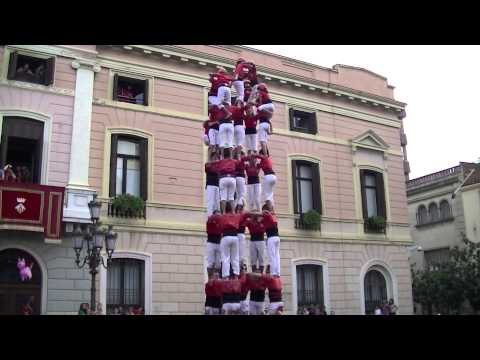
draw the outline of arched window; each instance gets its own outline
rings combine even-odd
[[[370,269],[366,274],[364,280],[365,306],[365,314],[373,314],[376,307],[380,307],[388,300],[386,279],[380,271],[374,269]]]
[[[418,208],[417,215],[417,220],[418,224],[424,224],[428,222],[428,215],[426,207],[424,205],[420,205]]]
[[[322,265],[312,264],[302,264],[296,266],[297,299],[297,305],[298,309],[302,309],[306,307],[316,307],[321,308],[325,306],[324,281],[324,273]]]
[[[429,216],[431,222],[434,222],[439,220],[439,214],[438,207],[436,203],[431,203],[428,208]]]
[[[447,219],[451,217],[451,209],[449,204],[447,200],[442,200],[440,203],[440,218],[443,220]]]

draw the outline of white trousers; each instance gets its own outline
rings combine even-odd
[[[219,210],[219,203],[220,199],[219,194],[219,187],[211,185],[207,185],[205,191],[205,199],[206,203],[207,215],[208,216],[212,215],[215,210]]]
[[[264,176],[263,181],[262,187],[263,193],[263,200],[266,201],[268,200],[272,202],[272,206],[274,203],[273,189],[276,183],[277,179],[276,175],[274,174],[269,174]]]
[[[219,183],[220,199],[222,201],[233,201],[236,188],[236,179],[232,177],[224,177],[219,179]]]
[[[245,134],[245,146],[247,150],[252,151],[257,151],[257,133],[253,134]]]
[[[238,233],[237,236],[238,236],[239,246],[239,256],[240,262],[246,264],[247,262],[247,242],[246,237],[244,233]]]
[[[240,302],[240,314],[243,315],[249,315],[249,302],[248,300],[244,300]]]
[[[209,95],[208,100],[211,105],[215,105],[221,108],[223,107],[223,102],[227,103],[231,106],[231,92],[230,88],[225,86],[220,86],[222,87],[219,87],[217,92],[217,96],[210,96]]]
[[[284,306],[283,302],[272,302],[274,303],[270,303],[268,311],[269,316],[270,315],[275,315],[279,307],[283,307]]]
[[[239,261],[239,243],[238,236],[224,236],[221,240],[220,246],[222,262],[222,277],[224,278],[229,277],[230,273],[230,265],[232,266],[233,272],[236,276],[240,274]]]
[[[265,264],[266,242],[264,241],[250,241],[250,263],[252,266],[257,264],[258,261],[258,266],[264,266]]]
[[[264,309],[265,307],[264,302],[249,301],[249,309],[250,315],[264,315]]]
[[[223,148],[232,148],[234,145],[234,127],[232,123],[221,123],[219,127],[219,135],[218,133],[219,141],[219,146]]]
[[[271,275],[275,275],[280,276],[280,239],[277,235],[272,237],[267,238],[267,251],[270,268],[270,271]]]
[[[267,122],[262,122],[259,124],[258,131],[258,139],[260,143],[267,143],[268,141],[268,132],[270,129],[270,124]]]
[[[245,127],[242,125],[235,125],[234,128],[234,145],[237,146],[241,146],[243,147],[245,143]]]
[[[207,306],[206,308],[205,306],[205,315],[220,315],[220,309],[218,308],[211,307]]]
[[[240,99],[241,99],[243,103],[244,97],[244,84],[243,80],[235,80],[232,84],[237,93],[237,100]]]
[[[251,210],[255,209],[260,210],[261,198],[261,187],[260,183],[255,183],[257,184],[248,184],[247,186],[247,190],[248,204],[249,210]]]
[[[263,111],[268,112],[273,114],[274,110],[274,104],[272,103],[266,103],[268,104],[264,104],[258,107],[258,111]]]
[[[207,242],[206,245],[207,268],[211,268],[213,267],[220,270],[221,258],[220,245],[215,243]]]
[[[237,314],[240,310],[240,303],[225,303],[224,305],[223,303],[222,310],[223,314],[228,315],[233,313]]]
[[[235,206],[238,204],[243,204],[243,200],[245,200],[246,190],[246,181],[244,177],[236,177],[236,188],[235,192],[236,192]]]
[[[203,140],[204,144],[208,146],[209,144],[210,146],[210,143],[209,136],[205,134],[203,136]]]
[[[208,133],[209,143],[211,146],[218,145],[219,145],[219,139],[218,135],[219,131],[215,129],[209,129]]]

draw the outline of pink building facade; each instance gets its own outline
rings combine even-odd
[[[281,264],[286,312],[295,314],[304,306],[323,304],[337,314],[362,314],[371,312],[375,304],[393,298],[401,314],[412,314],[411,278],[406,246],[410,245],[405,182],[408,171],[402,122],[406,104],[396,100],[386,78],[364,69],[341,65],[326,68],[239,46],[192,45],[188,46],[144,45],[100,46],[0,46],[0,116],[9,123],[20,117],[44,122],[40,184],[65,187],[62,236],[56,241],[11,228],[0,233],[0,249],[19,249],[30,253],[42,264],[41,313],[73,313],[81,302],[88,301],[88,272],[75,269],[71,232],[76,225],[88,221],[88,201],[96,192],[103,203],[102,223],[113,225],[119,236],[114,257],[117,262],[113,270],[102,270],[98,284],[100,301],[108,308],[116,304],[141,304],[147,314],[199,314],[203,313],[205,270],[205,201],[204,197],[206,148],[202,141],[202,123],[207,117],[208,74],[220,66],[231,69],[239,56],[255,62],[260,77],[268,86],[276,109],[273,119],[274,134],[268,142],[278,180],[275,190],[276,209],[279,216],[281,241]],[[43,58],[55,58],[52,83],[36,84],[15,80],[11,68],[15,53],[21,64],[22,55]],[[122,192],[129,192],[144,198],[146,205],[141,215],[136,217],[119,216],[111,206],[112,198]],[[308,230],[302,223],[302,207],[316,209],[322,216],[320,230]],[[302,166],[311,173],[311,193],[300,191],[302,181],[297,173]],[[383,216],[386,225],[371,224],[367,218]],[[134,93],[123,98],[119,91],[130,86]]]

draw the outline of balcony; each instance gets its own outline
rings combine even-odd
[[[386,234],[386,222],[382,223],[376,222],[370,219],[366,219],[364,222],[364,232],[366,233],[385,234]]]
[[[8,181],[0,180],[0,228],[8,230],[17,230],[37,232],[44,232],[45,238],[54,239],[59,239],[62,225],[63,207],[65,188],[35,184]]]
[[[304,218],[303,214],[300,214],[298,218],[295,218],[294,223],[295,229],[305,230],[312,231],[321,231],[321,222],[317,225],[313,225],[313,226],[304,222]]]

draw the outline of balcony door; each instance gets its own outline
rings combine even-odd
[[[43,139],[44,126],[43,122],[26,118],[18,117],[4,117],[2,127],[2,132],[0,152],[1,165],[3,169],[7,164],[11,164],[15,175],[19,177],[21,182],[36,183],[40,183],[41,178]]]
[[[28,309],[27,304],[31,303],[31,315],[39,315],[41,312],[41,301],[42,273],[39,265],[29,253],[19,249],[8,249],[0,251],[0,315],[22,315]],[[17,267],[17,262],[19,258],[23,258],[28,266],[31,266],[32,278],[22,281],[19,271]]]

